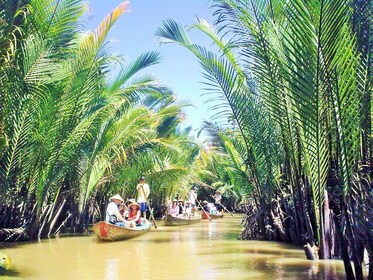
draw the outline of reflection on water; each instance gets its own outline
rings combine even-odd
[[[161,226],[144,235],[130,240],[114,242],[99,242],[94,236],[68,237],[46,240],[36,243],[19,244],[0,249],[13,259],[16,270],[3,279],[103,279],[107,280],[120,279],[210,279],[262,279],[267,280],[272,279],[327,280],[344,279],[343,263],[339,261],[306,261],[303,249],[281,243],[257,241],[241,241],[236,239],[241,231],[240,218],[225,217],[219,220],[204,220],[197,224],[179,227],[165,227]]]

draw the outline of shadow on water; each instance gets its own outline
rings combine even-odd
[[[6,275],[7,279],[130,279],[215,279],[271,279],[327,280],[344,279],[342,261],[307,261],[301,248],[279,243],[260,241],[242,241],[237,239],[242,230],[239,217],[233,218],[225,218],[219,220],[205,221],[188,226],[168,227],[159,224],[157,229],[152,228],[149,233],[129,240],[116,242],[99,242],[94,235],[44,240],[36,243],[23,243],[6,247],[1,250],[14,260],[14,266],[17,273],[10,275]]]

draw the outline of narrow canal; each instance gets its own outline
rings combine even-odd
[[[159,220],[157,229],[153,228],[149,233],[130,240],[114,242],[99,242],[94,235],[73,237],[61,237],[42,241],[36,243],[2,244],[0,251],[13,259],[15,271],[0,278],[1,279],[101,279],[109,280],[118,279],[209,279],[256,279],[272,279],[327,280],[344,279],[343,266],[342,261],[306,261],[303,249],[285,244],[272,242],[254,241],[241,241],[236,239],[242,229],[240,223],[240,216],[234,218],[224,217],[223,219],[210,221],[205,220],[191,226],[165,227]]]

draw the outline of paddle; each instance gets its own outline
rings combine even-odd
[[[147,205],[148,205],[149,211],[150,213],[149,220],[152,219],[154,224],[154,227],[157,228],[157,227],[153,213],[153,211],[151,207],[150,206],[148,198],[145,197]],[[141,186],[142,190],[145,195],[145,192],[142,184]]]
[[[198,203],[202,210],[205,214],[209,220],[210,222],[211,220],[210,215],[207,213],[201,205],[201,203],[199,202],[200,201],[196,199],[197,203]]]
[[[233,217],[235,216],[229,211],[228,210],[226,207],[219,202],[218,203],[219,205]],[[211,196],[211,197],[215,199],[214,196]]]
[[[155,227],[156,229],[157,227],[153,213],[153,209],[151,208],[149,203],[147,199],[147,204],[149,205],[149,209],[150,215],[149,219],[152,219]]]
[[[226,211],[233,217],[235,216],[229,211],[228,210],[226,207],[219,202],[218,204]]]

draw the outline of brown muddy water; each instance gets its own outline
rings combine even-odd
[[[99,242],[93,234],[88,236],[62,237],[42,241],[35,243],[1,244],[0,251],[13,259],[14,270],[0,279],[101,279],[105,280],[128,279],[191,279],[195,280],[204,279],[210,280],[215,279],[252,279],[259,280],[276,279],[323,280],[345,279],[342,261],[306,261],[303,249],[281,243],[258,241],[246,241],[236,240],[242,229],[240,222],[241,218],[237,216],[210,221],[204,220],[191,226],[165,227],[161,221],[157,222],[158,228],[153,228],[149,233],[129,240],[113,242]]]

